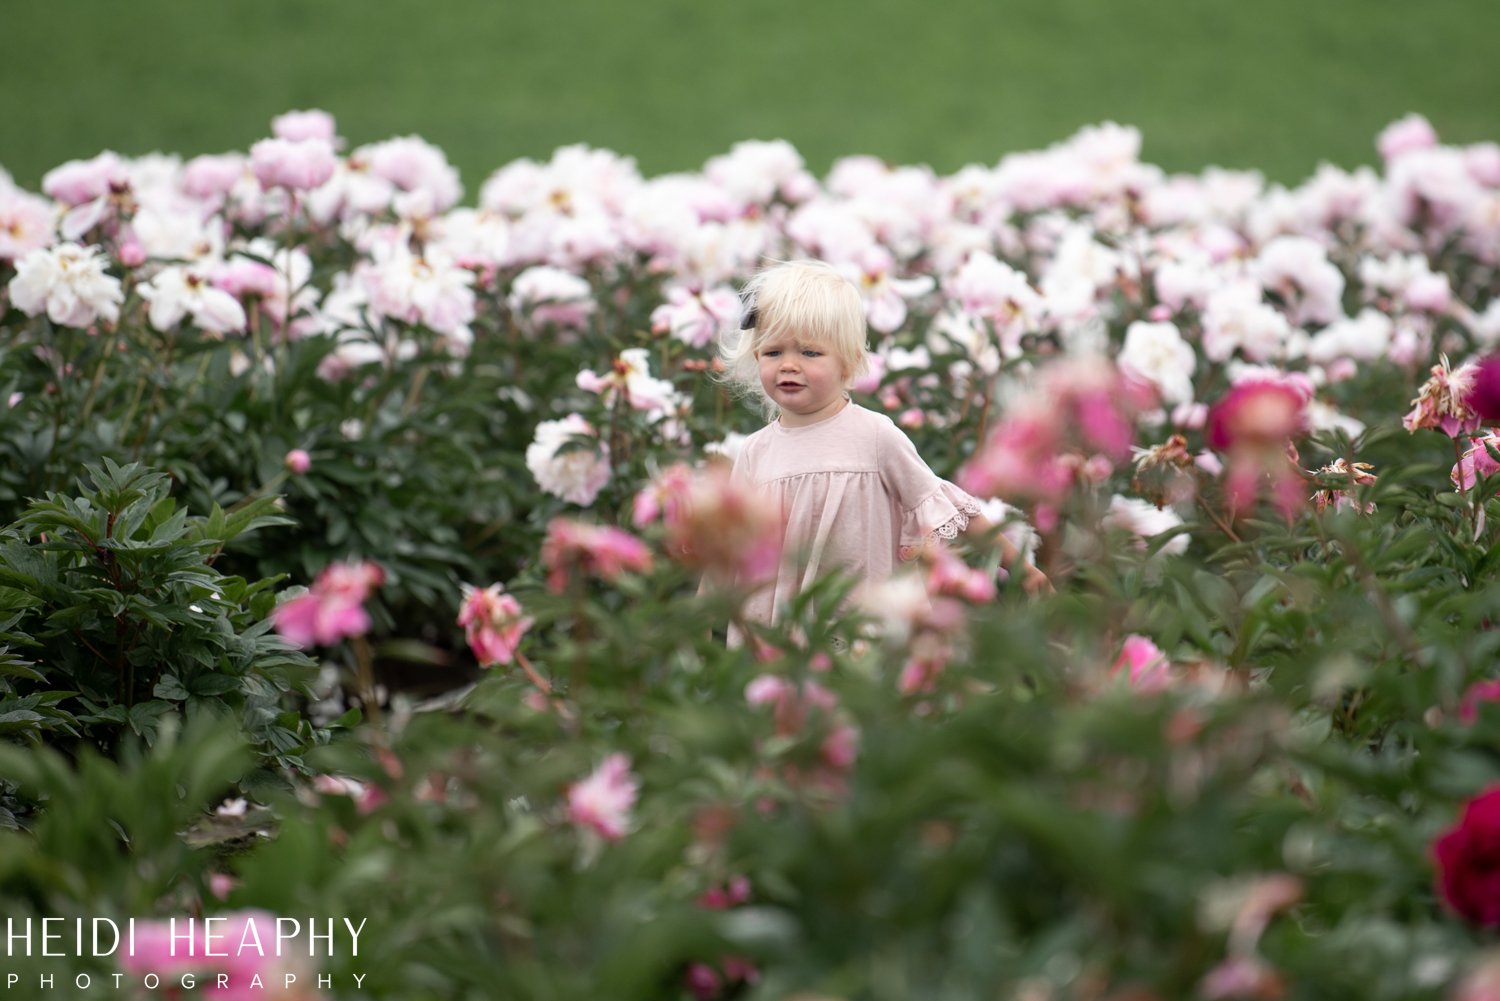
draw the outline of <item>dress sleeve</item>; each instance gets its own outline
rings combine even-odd
[[[885,423],[880,436],[880,469],[883,482],[901,510],[899,556],[903,561],[915,558],[923,548],[939,539],[953,539],[968,526],[970,518],[982,512],[976,499],[952,483],[937,476],[920,456],[908,437],[892,423]]]

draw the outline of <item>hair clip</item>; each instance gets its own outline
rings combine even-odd
[[[758,312],[757,308],[753,305],[743,313],[739,327],[739,329],[744,330],[753,328],[757,325]]]

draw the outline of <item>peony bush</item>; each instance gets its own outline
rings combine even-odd
[[[0,525],[13,523],[0,562],[0,805],[22,830],[0,833],[0,884],[18,916],[282,915],[367,921],[359,953],[299,957],[282,997],[493,998],[1480,998],[1495,982],[1496,791],[1500,762],[1496,349],[1500,339],[1500,145],[1448,146],[1416,115],[1378,136],[1381,169],[1324,167],[1290,189],[1243,170],[1170,175],[1140,159],[1140,134],[1112,123],[951,175],[854,156],[817,178],[785,142],[743,142],[695,172],[644,178],[626,156],[576,145],[483,178],[472,205],[441,151],[411,136],[349,149],[324,112],[284,114],[246,153],[98,158],[59,166],[31,193],[0,177]],[[739,330],[738,288],[764,259],[825,258],[853,279],[867,303],[872,361],[857,398],[897,420],[936,469],[987,500],[986,515],[1044,567],[1057,593],[1030,598],[979,550],[929,552],[877,588],[826,575],[771,629],[741,621],[743,589],[775,565],[778,521],[724,474],[758,409],[726,392],[716,345]],[[92,675],[87,698],[110,739],[78,740],[62,714],[80,693],[38,685],[55,661],[97,672],[46,609],[67,517],[40,524],[33,499],[68,495],[84,468],[128,469],[155,490],[118,548],[144,567],[175,511],[255,512],[255,531],[192,535],[219,574],[259,597],[223,613],[272,660],[201,665],[200,649],[248,650],[219,632],[153,639],[153,668],[185,683],[152,691],[151,719]],[[116,596],[79,587],[91,641],[129,619]],[[25,956],[18,974],[142,971],[101,956],[59,964]],[[127,608],[155,626],[183,617],[170,588]],[[84,536],[69,543],[77,567],[112,565]],[[321,667],[319,680],[265,687],[288,665]]]

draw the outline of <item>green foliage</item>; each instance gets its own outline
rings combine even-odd
[[[127,733],[152,743],[165,720],[209,715],[237,715],[270,766],[297,767],[302,751],[322,737],[304,719],[284,712],[289,695],[306,690],[314,662],[270,632],[265,617],[275,602],[273,578],[251,581],[220,572],[214,565],[226,544],[267,527],[289,524],[274,498],[253,499],[227,512],[215,504],[208,516],[191,515],[170,496],[167,475],[139,465],[118,466],[108,459],[90,469],[74,495],[53,493],[31,503],[20,517],[0,533],[0,734],[16,744],[48,743],[77,753],[87,746],[112,752]]]

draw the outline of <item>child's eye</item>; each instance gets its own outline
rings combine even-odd
[[[780,351],[776,349],[771,349],[761,351],[762,356],[769,357],[775,357],[779,355]]]
[[[818,357],[822,355],[822,352],[811,349],[804,349],[803,354],[807,357]]]

